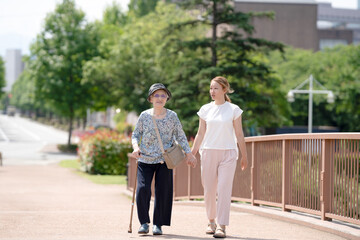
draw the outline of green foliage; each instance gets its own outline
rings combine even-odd
[[[272,53],[269,58],[269,63],[275,70],[282,83],[281,86],[284,96],[289,90],[294,88],[307,79],[312,74],[316,80],[320,82],[325,88],[334,92],[335,98],[335,103],[331,104],[327,103],[325,95],[314,95],[313,108],[313,125],[324,126],[324,125],[337,126],[343,131],[360,131],[360,69],[360,46],[348,45],[350,46],[339,46],[314,53],[306,50],[294,49],[288,48],[283,55],[276,53]],[[291,114],[289,117],[295,125],[307,125],[308,96],[302,94],[296,96],[295,102],[290,104],[291,110]],[[320,90],[319,86],[315,85],[314,88]]]
[[[77,151],[78,145],[76,144],[69,144],[71,145],[65,144],[58,144],[57,147],[61,152],[70,153],[77,153]]]
[[[127,16],[122,10],[121,5],[116,3],[117,2],[113,2],[113,3],[111,6],[107,7],[103,15],[103,23],[106,25],[113,25],[122,26],[126,24],[127,20]]]
[[[80,164],[78,160],[62,160],[59,164],[60,166],[65,168],[80,169]]]
[[[64,0],[54,11],[47,16],[43,30],[38,36],[31,48],[31,56],[25,59],[26,69],[17,82],[13,85],[11,104],[23,110],[36,109],[53,112],[70,120],[76,117],[84,117],[86,108],[101,110],[109,106],[118,106],[124,111],[135,111],[139,113],[151,106],[146,100],[148,89],[154,82],[163,82],[173,94],[173,98],[167,103],[167,107],[177,112],[187,135],[195,135],[198,124],[197,110],[204,104],[210,101],[208,90],[211,79],[218,75],[226,76],[235,92],[229,97],[244,110],[244,127],[274,127],[284,125],[307,125],[307,95],[297,95],[294,103],[288,104],[285,97],[288,90],[297,86],[311,74],[328,89],[335,91],[336,100],[335,104],[328,104],[323,96],[314,96],[314,125],[330,125],[339,126],[341,131],[360,131],[360,125],[360,69],[360,46],[344,46],[315,53],[304,50],[288,49],[282,54],[284,45],[252,37],[254,29],[251,22],[254,17],[274,18],[274,14],[270,12],[256,13],[235,12],[230,1],[224,0],[203,0],[181,1],[189,11],[184,10],[175,5],[156,0],[148,1],[132,0],[129,5],[129,12],[125,14],[115,2],[105,10],[102,22],[86,23],[84,12],[76,9],[74,1]],[[129,128],[123,121],[118,121],[118,128],[122,131]],[[0,58],[0,87],[3,81],[2,61]],[[197,10],[195,6],[202,6],[202,11]],[[69,137],[73,127],[69,126]]]
[[[114,72],[116,68],[109,59],[114,55],[113,50],[114,46],[116,47],[124,31],[124,27],[128,21],[128,16],[123,13],[120,6],[114,3],[114,4],[106,9],[104,13],[104,21],[98,25],[98,33],[100,40],[98,47],[99,55],[86,62],[83,67],[83,75],[82,84],[88,86],[89,92],[89,98],[93,100],[89,106],[93,110],[103,110],[110,106],[116,105],[119,101],[118,88],[122,88],[118,83],[118,76]]]
[[[128,113],[124,111],[121,111],[115,115],[113,119],[116,125],[116,130],[121,133],[126,135],[129,136],[133,130],[133,128],[130,124],[126,122],[126,118]]]
[[[278,126],[284,122],[284,109],[279,107],[287,104],[279,91],[280,83],[266,63],[264,56],[271,50],[283,50],[283,44],[252,37],[254,29],[251,23],[252,17],[273,17],[273,13],[249,13],[235,12],[231,1],[223,0],[199,1],[181,1],[187,9],[193,9],[196,17],[189,20],[185,20],[171,25],[168,30],[171,32],[175,30],[181,31],[186,27],[202,26],[207,28],[208,34],[186,41],[177,38],[178,44],[178,52],[191,51],[197,54],[181,64],[180,68],[173,77],[172,81],[181,87],[175,89],[175,95],[183,98],[178,106],[181,110],[179,116],[186,119],[185,131],[194,134],[194,128],[197,124],[196,112],[199,107],[210,100],[208,92],[211,79],[219,75],[227,77],[235,93],[230,96],[233,102],[245,110],[245,126],[259,125],[264,127],[269,126]],[[188,110],[180,106],[184,103],[191,105]],[[200,5],[204,11],[195,11]]]
[[[97,47],[99,42],[99,38],[97,34],[97,26],[94,24],[86,24],[85,19],[85,14],[80,10],[76,9],[74,1],[70,0],[62,0],[64,1],[56,6],[55,12],[49,14],[46,18],[43,31],[37,37],[36,41],[31,47],[31,67],[34,74],[36,90],[36,97],[44,100],[60,115],[69,119],[69,133],[68,144],[70,144],[72,129],[72,123],[75,116],[84,117],[87,106],[91,105],[92,99],[88,97],[89,93],[89,86],[82,83],[82,68],[84,63],[98,54]]]
[[[127,154],[132,151],[130,140],[126,137],[114,131],[103,129],[97,131],[94,133],[90,133],[82,136],[79,144],[78,154],[80,158],[81,168],[84,171],[93,174],[125,175],[127,169],[126,165],[128,161]]]
[[[1,99],[3,95],[2,88],[5,87],[6,84],[5,79],[5,69],[4,62],[1,56],[0,57],[0,99]]]
[[[18,78],[13,85],[11,91],[12,97],[10,100],[10,104],[16,106],[17,109],[21,110],[21,112],[26,113],[34,112],[39,113],[41,112],[44,113],[46,112],[51,113],[55,112],[51,108],[50,104],[45,100],[41,98],[36,97],[36,70],[34,70],[33,65],[34,60],[27,56],[23,56],[23,61],[25,64],[25,69]]]
[[[156,5],[159,0],[130,0],[129,4],[128,5],[130,15],[133,15],[138,18],[141,17],[142,17],[155,10]]]
[[[126,175],[93,175],[85,173],[80,171],[76,171],[76,173],[82,177],[86,178],[97,184],[118,184],[125,185],[126,183]],[[78,160],[64,160],[59,163],[60,167],[68,168],[76,170],[80,170],[80,164]]]
[[[104,55],[88,62],[84,68],[84,80],[94,86],[93,93],[101,98],[104,103],[115,105],[126,111],[135,111],[139,113],[149,107],[149,103],[146,100],[148,89],[152,83],[159,82],[163,82],[173,89],[171,77],[173,70],[178,68],[185,56],[181,53],[176,56],[170,55],[169,51],[174,50],[170,43],[179,38],[184,39],[190,38],[195,35],[203,33],[195,32],[199,29],[191,29],[185,30],[181,33],[175,33],[164,36],[166,30],[170,25],[183,19],[190,18],[189,14],[179,9],[177,9],[175,5],[159,3],[155,12],[152,12],[124,27],[119,35],[118,39],[113,38],[106,44],[102,44],[109,38],[104,38],[100,46],[100,51]]]
[[[10,103],[10,104],[15,106],[19,109],[24,110],[35,109],[36,107],[35,92],[35,81],[32,77],[31,75],[31,71],[26,67],[19,77],[15,82],[12,87],[11,94],[12,92],[12,97]],[[29,61],[31,61],[26,56],[23,60],[25,61],[26,66]]]
[[[246,112],[246,125],[256,125],[267,126],[278,125],[282,123],[284,114],[279,106],[287,106],[282,94],[279,90],[279,81],[264,63],[264,54],[270,49],[281,49],[282,45],[251,37],[245,38],[234,31],[226,30],[218,39],[206,38],[206,34],[209,30],[209,22],[196,20],[197,11],[186,11],[179,8],[175,5],[159,2],[154,11],[149,11],[141,17],[134,18],[124,26],[104,25],[102,29],[111,29],[111,34],[104,33],[99,48],[101,55],[87,62],[84,67],[84,76],[83,83],[91,86],[91,99],[98,97],[92,107],[99,109],[109,105],[115,105],[126,111],[135,111],[139,113],[148,108],[149,104],[146,100],[147,92],[150,85],[156,82],[163,82],[173,94],[173,98],[167,103],[167,107],[177,112],[187,134],[194,135],[198,124],[198,118],[196,114],[201,105],[210,100],[208,92],[210,80],[217,75],[225,75],[229,80],[236,93],[232,95],[233,102],[240,105]],[[224,12],[218,12],[216,26],[225,23],[231,24],[236,22],[238,28],[243,28],[250,35],[252,31],[250,20],[255,14],[234,13],[230,5],[225,8]],[[208,4],[203,19],[211,19],[211,8]],[[216,53],[216,65],[212,64],[214,49]],[[268,12],[261,16],[272,16]],[[141,5],[141,0],[133,2]]]
[[[8,100],[7,95],[3,94],[1,98],[0,96],[0,109],[5,109],[6,105],[7,107],[7,102]]]

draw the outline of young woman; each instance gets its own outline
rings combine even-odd
[[[195,155],[200,149],[201,165],[201,176],[204,189],[205,206],[209,222],[206,233],[211,234],[217,238],[226,238],[225,226],[229,225],[229,218],[231,201],[232,187],[238,156],[237,144],[241,152],[241,169],[244,170],[247,166],[247,155],[245,142],[242,127],[242,120],[241,115],[243,111],[236,105],[231,103],[231,101],[227,94],[232,92],[229,84],[226,78],[222,77],[216,77],[211,80],[210,89],[210,95],[213,101],[202,106],[198,113],[200,118],[198,131],[193,145],[192,152]],[[216,202],[216,195],[219,200]]]
[[[136,194],[136,201],[138,216],[141,225],[138,231],[139,234],[147,234],[149,231],[149,224],[150,222],[149,211],[151,195],[151,182],[155,174],[155,194],[153,220],[153,235],[162,235],[162,231],[161,227],[164,225],[170,226],[173,197],[173,173],[172,169],[168,169],[164,161],[152,118],[154,116],[163,144],[164,149],[170,148],[176,140],[186,153],[186,160],[188,164],[195,167],[196,163],[196,159],[191,152],[189,145],[177,115],[175,112],[165,108],[165,104],[172,97],[170,92],[162,83],[155,83],[150,87],[147,99],[153,106],[153,108],[143,111],[140,115],[134,131],[132,135],[133,156],[138,159],[137,189]]]

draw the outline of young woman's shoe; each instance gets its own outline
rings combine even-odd
[[[217,227],[213,236],[215,238],[226,238],[226,234],[225,229],[223,229],[220,227],[218,227],[218,229]]]
[[[206,234],[214,234],[217,226],[215,222],[212,222],[208,223],[208,226],[206,230]]]

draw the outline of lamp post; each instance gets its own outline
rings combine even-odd
[[[326,90],[326,88],[310,75],[311,76],[294,89],[289,90],[287,94],[287,98],[288,102],[294,102],[295,100],[294,94],[296,93],[301,94],[309,94],[308,111],[308,133],[312,133],[312,129],[313,99],[313,94],[327,94],[327,99],[328,103],[333,103],[334,101],[334,95],[332,91],[328,90]],[[313,84],[314,82],[318,84],[323,90],[313,90]],[[308,83],[309,85],[309,89],[307,90],[302,90],[301,88]]]

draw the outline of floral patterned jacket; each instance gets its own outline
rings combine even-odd
[[[132,135],[132,143],[137,143],[140,149],[141,154],[139,160],[137,161],[149,164],[155,164],[160,163],[165,161],[162,155],[161,149],[159,144],[154,126],[152,119],[152,115],[153,109],[149,109],[144,111],[140,114],[139,118]],[[176,113],[172,110],[166,109],[166,116],[162,119],[156,119],[156,121],[163,145],[165,150],[171,147],[176,140],[186,153],[189,153],[191,150],[179,119]]]

